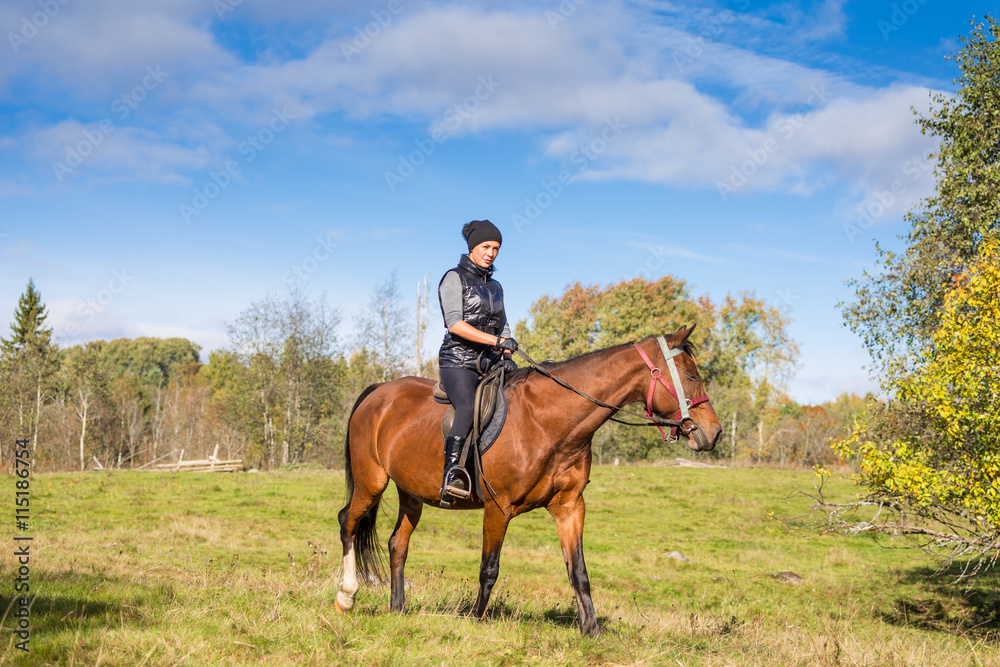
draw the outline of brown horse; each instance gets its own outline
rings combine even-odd
[[[482,619],[499,572],[499,556],[509,521],[515,516],[544,506],[555,519],[569,578],[577,599],[582,634],[592,636],[600,633],[583,555],[584,495],[591,467],[591,440],[596,431],[614,412],[572,392],[534,369],[516,370],[507,384],[508,413],[503,431],[482,458],[484,489],[489,489],[485,503],[472,499],[455,502],[455,509],[485,509],[479,591],[473,614]],[[424,504],[437,505],[444,459],[440,423],[447,407],[432,400],[433,380],[410,377],[368,387],[359,397],[350,416],[345,450],[348,503],[339,513],[344,554],[343,581],[335,602],[340,613],[351,609],[359,585],[358,568],[367,575],[380,572],[381,562],[375,527],[378,505],[390,479],[399,487],[399,518],[389,542],[392,611],[404,609],[404,568],[410,536],[417,525]],[[687,338],[693,330],[683,327],[660,343],[652,336],[636,344],[650,361],[649,365],[633,344],[619,345],[544,367],[553,375],[606,404],[617,406],[645,400],[658,418],[668,419],[681,409],[675,395],[702,398],[692,404],[680,428],[695,451],[710,451],[722,436],[719,420],[706,398]],[[660,367],[668,348],[676,366],[660,378]]]

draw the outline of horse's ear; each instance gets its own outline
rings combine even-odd
[[[688,338],[695,329],[697,325],[693,324],[689,327],[683,324],[681,328],[673,335],[679,337],[679,343],[683,344]]]
[[[695,324],[689,327],[682,325],[675,333],[668,336],[670,340],[670,346],[673,348],[682,348],[697,325]]]

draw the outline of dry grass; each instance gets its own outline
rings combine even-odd
[[[768,515],[802,511],[779,500],[798,484],[808,483],[809,474],[755,469],[719,470],[644,467],[595,469],[588,495],[586,550],[595,602],[605,633],[597,639],[582,638],[576,628],[576,612],[551,519],[541,511],[520,517],[512,524],[501,562],[501,575],[485,622],[469,620],[478,574],[480,514],[427,510],[412,543],[407,576],[412,581],[406,614],[388,613],[388,589],[363,587],[351,615],[338,616],[331,605],[341,577],[335,516],[344,499],[342,475],[325,471],[255,475],[96,474],[40,476],[33,481],[32,642],[29,656],[15,651],[11,635],[0,656],[5,663],[77,665],[289,664],[656,665],[999,665],[996,580],[984,579],[968,590],[925,578],[933,565],[911,551],[887,550],[867,539],[805,538],[789,533]],[[771,575],[785,568],[803,576],[801,585],[782,583]],[[396,507],[390,499],[380,536],[387,539]],[[686,554],[691,564],[664,557],[672,549]],[[848,494],[848,482],[838,479],[833,490]],[[3,577],[9,581],[11,560],[5,559]]]

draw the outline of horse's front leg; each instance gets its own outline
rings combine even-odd
[[[498,577],[500,553],[510,519],[509,515],[488,504],[485,509],[484,516],[484,526],[482,556],[480,574],[480,587],[473,613],[476,618],[480,619],[484,616],[492,589]]]
[[[582,538],[585,513],[585,505],[582,495],[578,494],[568,499],[557,496],[548,508],[556,521],[564,559],[567,568],[569,579],[577,600],[581,633],[586,636],[597,636],[602,632],[598,623],[591,596],[589,579],[584,559]]]
[[[399,488],[399,513],[397,523],[389,542],[391,581],[391,599],[390,608],[394,611],[402,611],[404,607],[405,593],[405,586],[404,569],[410,537],[421,516],[423,503]]]

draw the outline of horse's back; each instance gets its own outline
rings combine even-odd
[[[448,406],[436,402],[431,395],[435,380],[408,376],[381,385],[362,402],[351,421],[350,430],[352,460],[359,456],[366,457],[378,462],[392,480],[407,492],[427,502],[436,502],[444,463],[443,445],[440,424]]]

